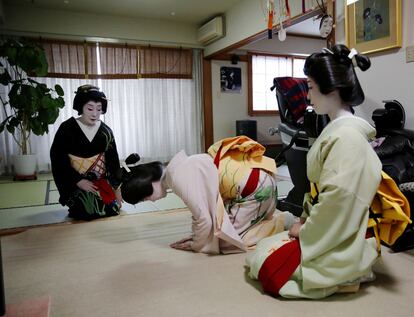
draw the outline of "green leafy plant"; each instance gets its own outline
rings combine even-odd
[[[6,129],[11,134],[21,150],[21,154],[30,154],[29,147],[29,139],[32,132],[36,135],[42,135],[49,132],[48,125],[55,122],[59,114],[59,109],[64,107],[64,91],[60,85],[55,85],[53,89],[29,77],[29,75],[33,77],[44,76],[47,74],[48,66],[44,50],[41,46],[27,39],[6,39],[0,43],[0,84],[11,87],[7,98],[0,97],[5,118],[0,124],[0,133]]]

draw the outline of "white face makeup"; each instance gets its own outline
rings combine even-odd
[[[100,116],[102,113],[102,103],[100,102],[88,101],[83,107],[82,111],[81,120],[85,125],[93,126],[94,125],[100,120]]]
[[[166,197],[167,193],[166,189],[163,185],[161,179],[160,181],[154,182],[152,182],[153,192],[154,193],[150,196],[145,198],[145,200],[155,201],[160,199]]]
[[[326,38],[328,37],[332,30],[333,26],[333,18],[329,15],[325,15],[322,19],[320,27],[320,33],[321,37]]]
[[[316,113],[320,115],[325,114],[327,114],[329,109],[329,105],[327,103],[328,98],[320,92],[319,86],[316,83],[312,78],[308,77],[307,79],[308,89],[309,87],[308,94],[308,98]]]

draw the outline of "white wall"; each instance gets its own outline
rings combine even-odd
[[[395,99],[399,101],[405,109],[406,115],[406,121],[405,128],[414,130],[414,62],[406,63],[406,47],[414,45],[414,27],[413,22],[414,0],[402,0],[402,33],[403,41],[401,49],[381,52],[374,55],[369,55],[372,64],[370,69],[365,72],[358,72],[359,79],[364,90],[366,98],[365,102],[356,109],[356,113],[367,119],[371,120],[372,111],[377,108],[383,108],[382,100],[391,99]]]
[[[248,119],[257,120],[257,130],[258,141],[261,143],[277,143],[278,138],[277,136],[271,137],[268,133],[268,128],[275,125],[278,118],[274,116],[270,117],[250,117],[247,113],[247,62],[240,62],[236,65],[232,65],[231,62],[223,61],[212,61],[212,89],[213,111],[213,124],[214,142],[224,138],[231,137],[236,135],[236,120],[244,120]],[[242,74],[242,87],[240,93],[235,93],[221,92],[220,81],[220,66],[235,67],[240,67]]]
[[[383,100],[394,99],[398,100],[405,108],[406,116],[406,121],[405,128],[410,129],[414,129],[414,62],[406,63],[406,47],[414,45],[414,26],[413,22],[414,0],[402,0],[402,47],[400,48],[368,55],[371,61],[371,66],[366,72],[356,71],[365,94],[365,102],[356,108],[356,114],[364,118],[373,123],[371,117],[374,110],[378,108],[383,108]],[[344,22],[345,16],[344,11],[345,7],[344,0],[339,0],[336,6],[337,13],[336,34],[337,43],[345,43],[345,29]]]
[[[35,35],[52,38],[59,38],[95,40],[103,41],[106,39],[112,41],[122,41],[167,45],[179,45],[185,47],[202,47],[196,40],[197,25],[192,26],[187,23],[180,23],[150,19],[135,19],[126,17],[103,15],[96,15],[84,13],[46,9],[33,7],[23,9],[22,6],[5,5],[5,24],[0,26],[2,33],[29,35]]]
[[[235,67],[228,61],[212,61],[212,90],[213,112],[213,131],[214,141],[224,138],[236,135],[236,120],[247,120],[245,119],[257,120],[257,126],[258,142],[265,144],[270,144],[281,143],[279,135],[271,136],[268,131],[270,127],[277,127],[280,122],[280,116],[259,116],[249,117],[248,112],[247,81],[247,63],[240,61],[236,67],[241,67],[242,73],[242,89],[240,94],[222,93],[220,87],[220,66],[226,66]],[[253,43],[241,48],[245,53],[247,50],[254,51],[272,53],[295,54],[309,54],[319,50],[326,45],[326,41],[306,38],[290,37],[288,35],[286,41],[280,42],[277,37],[271,40],[267,39]],[[273,84],[269,82],[269,88]]]

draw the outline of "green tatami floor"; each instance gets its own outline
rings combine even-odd
[[[70,222],[73,220],[67,217],[67,207],[63,206],[58,203],[59,195],[51,174],[39,174],[37,180],[33,181],[13,181],[11,177],[0,177],[0,231],[17,228],[51,224],[66,222]],[[173,209],[186,208],[186,206],[180,198],[171,192],[169,192],[166,197],[155,202],[147,201],[134,205],[123,203],[121,210],[121,215],[125,215],[138,213]],[[282,167],[278,171],[278,194],[279,198],[285,197],[293,186],[291,182],[286,168]]]
[[[13,181],[11,177],[2,177],[0,180],[0,230],[67,222],[73,221],[67,217],[67,207],[63,206],[58,203],[59,195],[51,174],[39,174],[37,180],[33,181]],[[134,205],[123,203],[121,210],[121,214],[132,214],[142,212],[146,212],[173,209],[186,208],[186,206],[179,197],[169,191],[166,197],[155,202],[148,201]]]

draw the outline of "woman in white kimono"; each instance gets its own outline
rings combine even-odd
[[[182,199],[192,213],[192,235],[172,244],[171,247],[178,249],[213,254],[242,252],[253,246],[261,239],[279,232],[283,231],[285,226],[294,223],[294,215],[287,213],[280,213],[274,216],[276,210],[277,190],[275,176],[276,170],[275,161],[263,155],[265,148],[258,143],[244,136],[225,139],[220,141],[210,147],[207,154],[199,154],[188,156],[182,151],[175,155],[165,168],[159,161],[137,165],[140,156],[132,154],[126,159],[120,178],[122,182],[121,191],[123,199],[127,202],[133,204],[146,200],[154,201],[166,196],[167,187]]]
[[[246,262],[250,269],[249,277],[260,280],[265,291],[273,295],[291,298],[303,297],[308,298],[323,298],[336,292],[357,291],[360,282],[374,278],[371,268],[378,258],[375,238],[366,238],[369,209],[381,179],[381,163],[368,142],[376,135],[375,129],[364,120],[353,115],[353,107],[363,103],[364,95],[355,72],[354,65],[364,71],[369,68],[370,62],[368,58],[342,45],[334,45],[332,51],[325,49],[320,53],[314,53],[306,59],[304,71],[308,78],[308,97],[317,114],[327,114],[331,120],[313,144],[307,156],[307,175],[311,183],[317,184],[318,193],[313,195],[307,194],[304,200],[304,211],[299,222],[294,224],[289,230],[264,239],[258,243],[256,250],[248,256]]]

